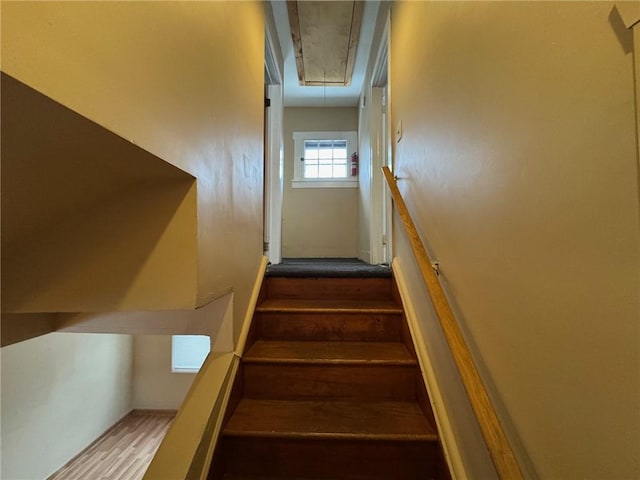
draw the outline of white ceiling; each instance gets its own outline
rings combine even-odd
[[[299,84],[295,58],[288,17],[286,1],[282,0],[272,0],[270,3],[273,11],[277,32],[284,60],[284,106],[357,106],[367,68],[380,0],[369,0],[365,1],[362,24],[360,33],[351,85],[347,87],[301,86]]]

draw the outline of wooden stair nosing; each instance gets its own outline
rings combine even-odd
[[[284,400],[246,399],[241,400],[224,430],[224,436],[270,437],[308,439],[335,439],[373,441],[436,441],[438,437],[436,430],[425,416],[416,401],[368,401],[333,398],[322,400]]]
[[[415,365],[373,365],[289,364],[248,363],[244,362],[244,396],[250,398],[284,399],[308,398],[312,397],[329,398],[333,397],[366,399],[409,400],[415,399],[415,381],[416,369]]]
[[[267,340],[316,341],[360,341],[403,342],[402,314],[377,314],[355,313],[338,314],[294,312],[264,312],[258,314],[256,318],[256,333],[258,337]]]
[[[403,360],[396,360],[374,359],[370,360],[358,359],[326,358],[315,358],[301,359],[279,358],[248,357],[244,360],[246,364],[292,365],[324,365],[339,366],[339,365],[352,366],[416,366],[416,361],[411,359]]]
[[[268,298],[256,307],[256,312],[277,312],[284,313],[288,312],[297,313],[337,313],[398,314],[402,314],[402,308],[391,300],[380,300],[376,301],[372,300],[318,300],[296,299],[272,299]]]
[[[410,434],[365,434],[354,432],[331,433],[315,432],[279,432],[261,431],[257,430],[253,431],[236,431],[231,430],[223,432],[225,437],[275,438],[307,440],[336,440],[365,441],[369,442],[373,441],[396,442],[438,442],[438,434],[420,434],[416,435]]]
[[[272,298],[307,299],[329,299],[333,298],[352,299],[378,299],[382,298],[389,299],[393,298],[391,278],[355,278],[307,277],[301,278],[269,277],[265,283],[267,297]]]
[[[324,341],[320,342],[312,341],[273,341],[257,340],[242,358],[244,363],[295,364],[342,365],[416,365],[416,359],[410,355],[405,345],[399,342],[348,342]]]

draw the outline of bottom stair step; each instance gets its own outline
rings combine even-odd
[[[437,435],[417,403],[408,401],[372,401],[335,399],[313,400],[271,400],[242,398],[224,429],[222,449],[227,479],[266,480],[292,479],[341,480],[407,480],[447,478],[442,475],[442,460]]]
[[[226,473],[233,479],[248,478],[277,479],[352,480],[413,480],[444,479],[449,478],[443,473],[443,465],[438,443],[419,441],[375,441],[304,439],[245,437],[224,437],[222,447]]]

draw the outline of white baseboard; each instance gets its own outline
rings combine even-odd
[[[392,261],[393,274],[396,281],[418,359],[419,364],[430,399],[445,457],[453,480],[469,478],[466,471],[443,398],[434,372],[432,368],[432,363],[420,325],[414,307],[414,303],[409,292],[406,279],[400,263],[397,258]]]

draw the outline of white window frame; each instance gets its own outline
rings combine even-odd
[[[347,172],[351,171],[350,157],[353,152],[357,152],[358,148],[358,143],[357,132],[353,131],[338,131],[328,132],[293,132],[294,148],[294,170],[292,184],[293,188],[358,188],[358,176],[350,176],[343,178],[304,178],[303,174],[304,170],[303,160],[304,154],[304,142],[308,140],[336,140],[345,139],[347,142]]]
[[[171,352],[171,373],[197,373],[200,369],[206,358],[211,351],[211,338],[203,335],[172,335]],[[209,345],[209,349],[202,359],[202,362],[197,366],[193,364],[189,366],[183,365],[186,362],[180,361],[178,350],[176,347],[176,340],[180,341],[180,340],[184,341],[184,337],[205,337]],[[183,364],[178,366],[177,364]]]

